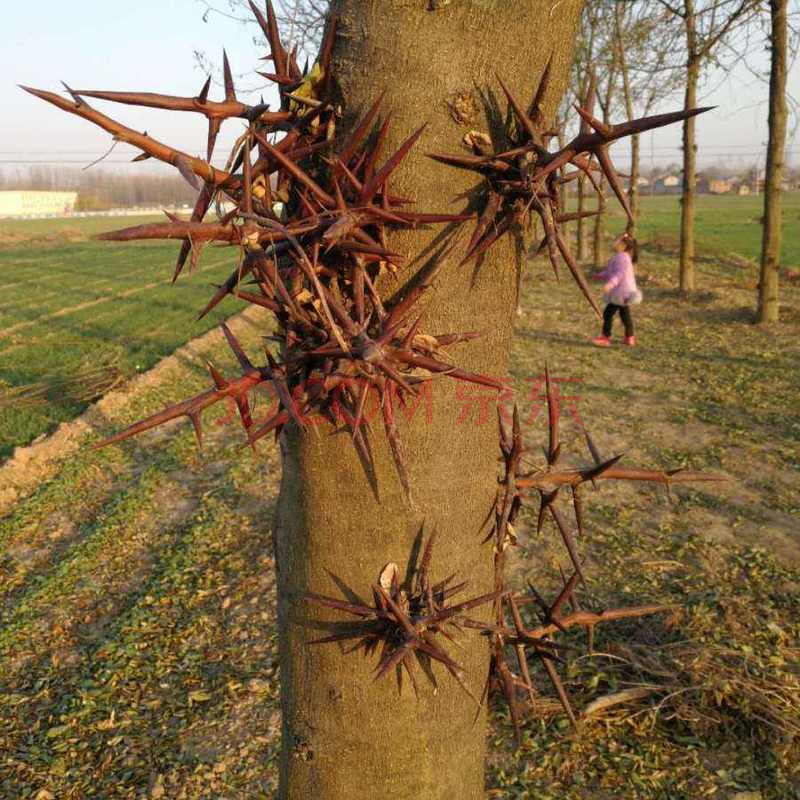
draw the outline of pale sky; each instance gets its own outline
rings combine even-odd
[[[243,89],[262,86],[252,70],[270,66],[257,60],[265,53],[252,42],[257,29],[215,15],[203,22],[204,6],[197,0],[141,0],[137,3],[79,0],[64,2],[43,1],[7,4],[3,9],[4,44],[0,53],[0,107],[4,112],[0,135],[0,167],[13,170],[17,161],[77,162],[69,166],[85,165],[105,152],[111,144],[110,137],[89,123],[65,113],[19,90],[17,83],[60,92],[62,79],[74,88],[153,91],[179,95],[195,95],[205,79],[193,53],[200,49],[220,63],[222,45],[226,47],[243,99],[252,101],[258,98]],[[701,103],[720,107],[697,119],[700,164],[721,162],[735,170],[762,158],[767,135],[767,88],[741,67],[726,78],[718,73],[709,84],[717,88],[701,93]],[[190,153],[204,154],[206,124],[200,115],[153,111],[91,101],[112,116]],[[680,160],[680,125],[645,136],[642,145],[643,167]],[[224,125],[217,146],[218,158],[223,158],[242,127],[237,119]],[[119,145],[106,161],[109,168],[125,169],[118,161],[129,159],[133,151]],[[795,61],[789,76],[789,92],[800,97],[800,65]],[[789,164],[800,164],[800,137],[789,145]],[[620,168],[626,167],[625,145],[621,143],[614,150]],[[680,97],[658,109],[664,111],[680,108]],[[212,87],[212,96],[220,96],[220,87]],[[132,168],[152,168],[149,162]],[[760,55],[762,69],[766,64],[766,56]],[[267,102],[275,96],[265,92]]]

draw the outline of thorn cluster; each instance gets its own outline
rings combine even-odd
[[[395,405],[418,392],[419,384],[440,374],[500,389],[497,380],[458,369],[440,357],[442,347],[475,337],[474,333],[431,335],[420,332],[421,315],[411,313],[451,250],[444,246],[415,283],[391,305],[383,302],[376,287],[382,274],[393,275],[403,258],[386,246],[388,229],[468,219],[469,215],[415,213],[406,209],[411,200],[391,194],[388,181],[420,136],[424,126],[409,136],[388,158],[383,153],[391,118],[380,115],[382,97],[376,101],[345,140],[336,139],[336,123],[342,112],[329,101],[327,89],[337,20],[330,18],[318,60],[311,71],[298,69],[295,52],[289,53],[281,42],[272,3],[267,0],[265,16],[251,1],[250,6],[269,43],[274,72],[260,73],[278,84],[282,108],[272,113],[264,103],[252,107],[238,100],[227,55],[223,57],[225,99],[219,102],[209,99],[209,81],[194,99],[138,92],[70,90],[71,99],[32,88],[28,91],[109,131],[116,138],[142,149],[142,157],[153,157],[174,165],[200,191],[189,221],[169,214],[166,222],[138,226],[101,235],[104,240],[176,239],[182,242],[173,280],[177,279],[190,255],[193,267],[202,247],[211,241],[240,248],[240,261],[201,312],[202,317],[229,295],[271,311],[277,322],[278,353],[267,352],[264,366],[255,366],[226,327],[224,333],[244,372],[230,381],[210,367],[215,388],[163,411],[111,437],[106,443],[119,441],[180,415],[190,417],[198,433],[201,410],[226,397],[236,401],[250,444],[292,420],[303,427],[308,414],[320,414],[334,424],[348,424],[361,458],[369,460],[362,423],[369,394],[380,406],[383,424],[404,491],[411,493],[395,420]],[[88,105],[86,97],[128,104],[204,114],[209,125],[206,159],[192,157],[124,126]],[[249,413],[248,394],[259,383],[271,384],[279,400],[278,412],[257,429]],[[236,117],[246,123],[223,171],[210,163],[221,123]],[[203,221],[215,201],[231,207],[216,222]]]
[[[436,533],[428,537],[419,566],[412,566],[404,582],[400,582],[398,564],[388,563],[381,572],[378,583],[372,587],[373,605],[357,601],[346,601],[311,593],[304,595],[307,599],[319,605],[347,613],[359,619],[356,624],[344,624],[344,629],[327,636],[313,640],[309,644],[355,641],[345,652],[351,652],[362,649],[367,657],[380,650],[375,673],[376,680],[396,670],[401,689],[404,671],[417,695],[418,689],[415,672],[419,664],[435,688],[436,680],[430,666],[432,661],[441,663],[469,695],[475,699],[465,682],[463,668],[447,654],[441,643],[442,638],[450,640],[470,622],[473,628],[477,623],[465,617],[463,613],[497,599],[494,592],[448,606],[448,601],[467,586],[467,581],[453,584],[454,574],[434,584],[429,574]]]
[[[676,122],[708,110],[701,108],[642,118],[615,125],[606,124],[592,116],[596,83],[593,75],[582,107],[575,105],[581,121],[579,134],[561,149],[550,153],[547,148],[550,140],[558,131],[549,130],[541,106],[549,86],[550,65],[548,61],[530,106],[526,109],[498,77],[515,123],[510,126],[500,151],[493,153],[486,152],[482,137],[470,137],[473,155],[429,154],[431,158],[446,164],[478,172],[487,180],[482,195],[482,207],[462,264],[484,253],[514,226],[529,223],[533,211],[541,221],[544,235],[536,254],[546,249],[557,278],[559,253],[585,297],[599,316],[600,312],[569,247],[561,225],[582,216],[593,216],[600,211],[569,213],[560,207],[558,187],[585,173],[600,196],[603,192],[595,179],[595,172],[602,171],[632,223],[632,211],[608,152],[609,146],[618,139]],[[572,172],[564,173],[566,165],[577,167]]]
[[[492,689],[499,690],[507,702],[518,741],[521,733],[521,710],[517,695],[521,688],[533,703],[535,691],[527,661],[529,653],[540,659],[571,722],[575,724],[576,718],[565,689],[556,669],[559,646],[551,637],[575,625],[588,630],[591,651],[595,625],[604,622],[653,614],[669,610],[667,606],[655,605],[593,611],[582,609],[575,594],[579,582],[587,587],[574,535],[556,502],[562,488],[570,487],[578,537],[584,537],[584,516],[580,488],[584,483],[610,479],[643,481],[663,483],[668,489],[672,483],[722,480],[720,476],[680,469],[668,471],[616,467],[621,455],[603,460],[587,431],[583,430],[594,465],[581,468],[569,468],[558,465],[563,450],[559,435],[559,401],[545,366],[548,419],[548,442],[544,449],[545,463],[526,472],[522,470],[524,450],[518,412],[515,406],[510,433],[500,420],[500,446],[504,468],[494,509],[494,526],[487,539],[495,540],[495,584],[494,625],[478,625],[490,639],[491,665],[484,696]],[[525,490],[538,490],[540,500],[536,533],[541,533],[545,517],[549,512],[559,532],[572,565],[572,573],[568,580],[562,571],[563,587],[555,599],[548,603],[530,582],[527,593],[518,594],[505,589],[505,551],[516,539],[513,523],[522,508]],[[520,607],[532,604],[540,623],[532,628],[524,623]],[[516,673],[506,655],[509,648],[516,663]],[[572,605],[572,613],[564,614],[567,604]]]

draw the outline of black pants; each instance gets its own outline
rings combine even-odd
[[[602,331],[604,336],[610,337],[612,329],[612,324],[614,316],[618,311],[625,327],[625,335],[630,337],[634,335],[634,328],[629,306],[622,306],[610,303],[606,307],[603,314],[603,326]]]

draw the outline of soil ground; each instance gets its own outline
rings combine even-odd
[[[590,585],[581,602],[594,608],[661,602],[677,607],[674,613],[597,629],[591,654],[581,630],[564,639],[580,648],[566,653],[561,672],[577,712],[594,699],[633,687],[650,689],[650,695],[581,720],[573,733],[541,669],[534,674],[541,691],[515,750],[507,710],[493,703],[486,798],[799,798],[800,637],[800,409],[798,405],[800,302],[797,289],[785,288],[782,322],[763,330],[751,324],[752,268],[721,259],[699,262],[699,293],[685,301],[673,291],[675,262],[662,246],[644,251],[639,271],[645,302],[634,310],[639,346],[597,350],[587,342],[598,326],[566,274],[559,285],[538,261],[525,276],[512,370],[532,462],[540,460],[545,418],[538,383],[545,361],[562,389],[565,460],[588,463],[581,425],[586,425],[603,456],[624,452],[626,465],[702,469],[727,476],[727,482],[674,488],[669,497],[660,486],[604,484],[586,496],[586,535],[581,544]],[[235,370],[219,333],[213,333],[179,351],[153,372],[110,394],[50,440],[21,451],[0,470],[0,487],[14,487],[0,503],[0,796],[27,798],[272,798],[279,733],[277,657],[270,527],[279,476],[279,454],[271,441],[249,452],[228,408],[207,414],[204,450],[197,450],[189,423],[178,422],[115,447],[89,452],[90,442],[209,385],[202,359],[209,357],[228,374]],[[520,523],[511,565],[514,579],[553,589],[566,562],[553,528],[536,535],[534,498]],[[233,322],[242,343],[254,352],[263,333],[260,314],[250,314]],[[495,424],[479,418],[480,403],[465,411],[465,424]],[[267,413],[270,397],[257,402],[256,416]]]

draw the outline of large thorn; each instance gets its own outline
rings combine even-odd
[[[173,166],[186,165],[191,172],[204,180],[218,186],[235,189],[238,185],[238,181],[228,173],[215,168],[207,162],[170,147],[146,135],[128,128],[103,114],[85,103],[78,105],[54,93],[28,87],[20,86],[26,91],[50,103],[63,110],[92,122],[113,135],[117,139],[140,149],[149,155]]]

